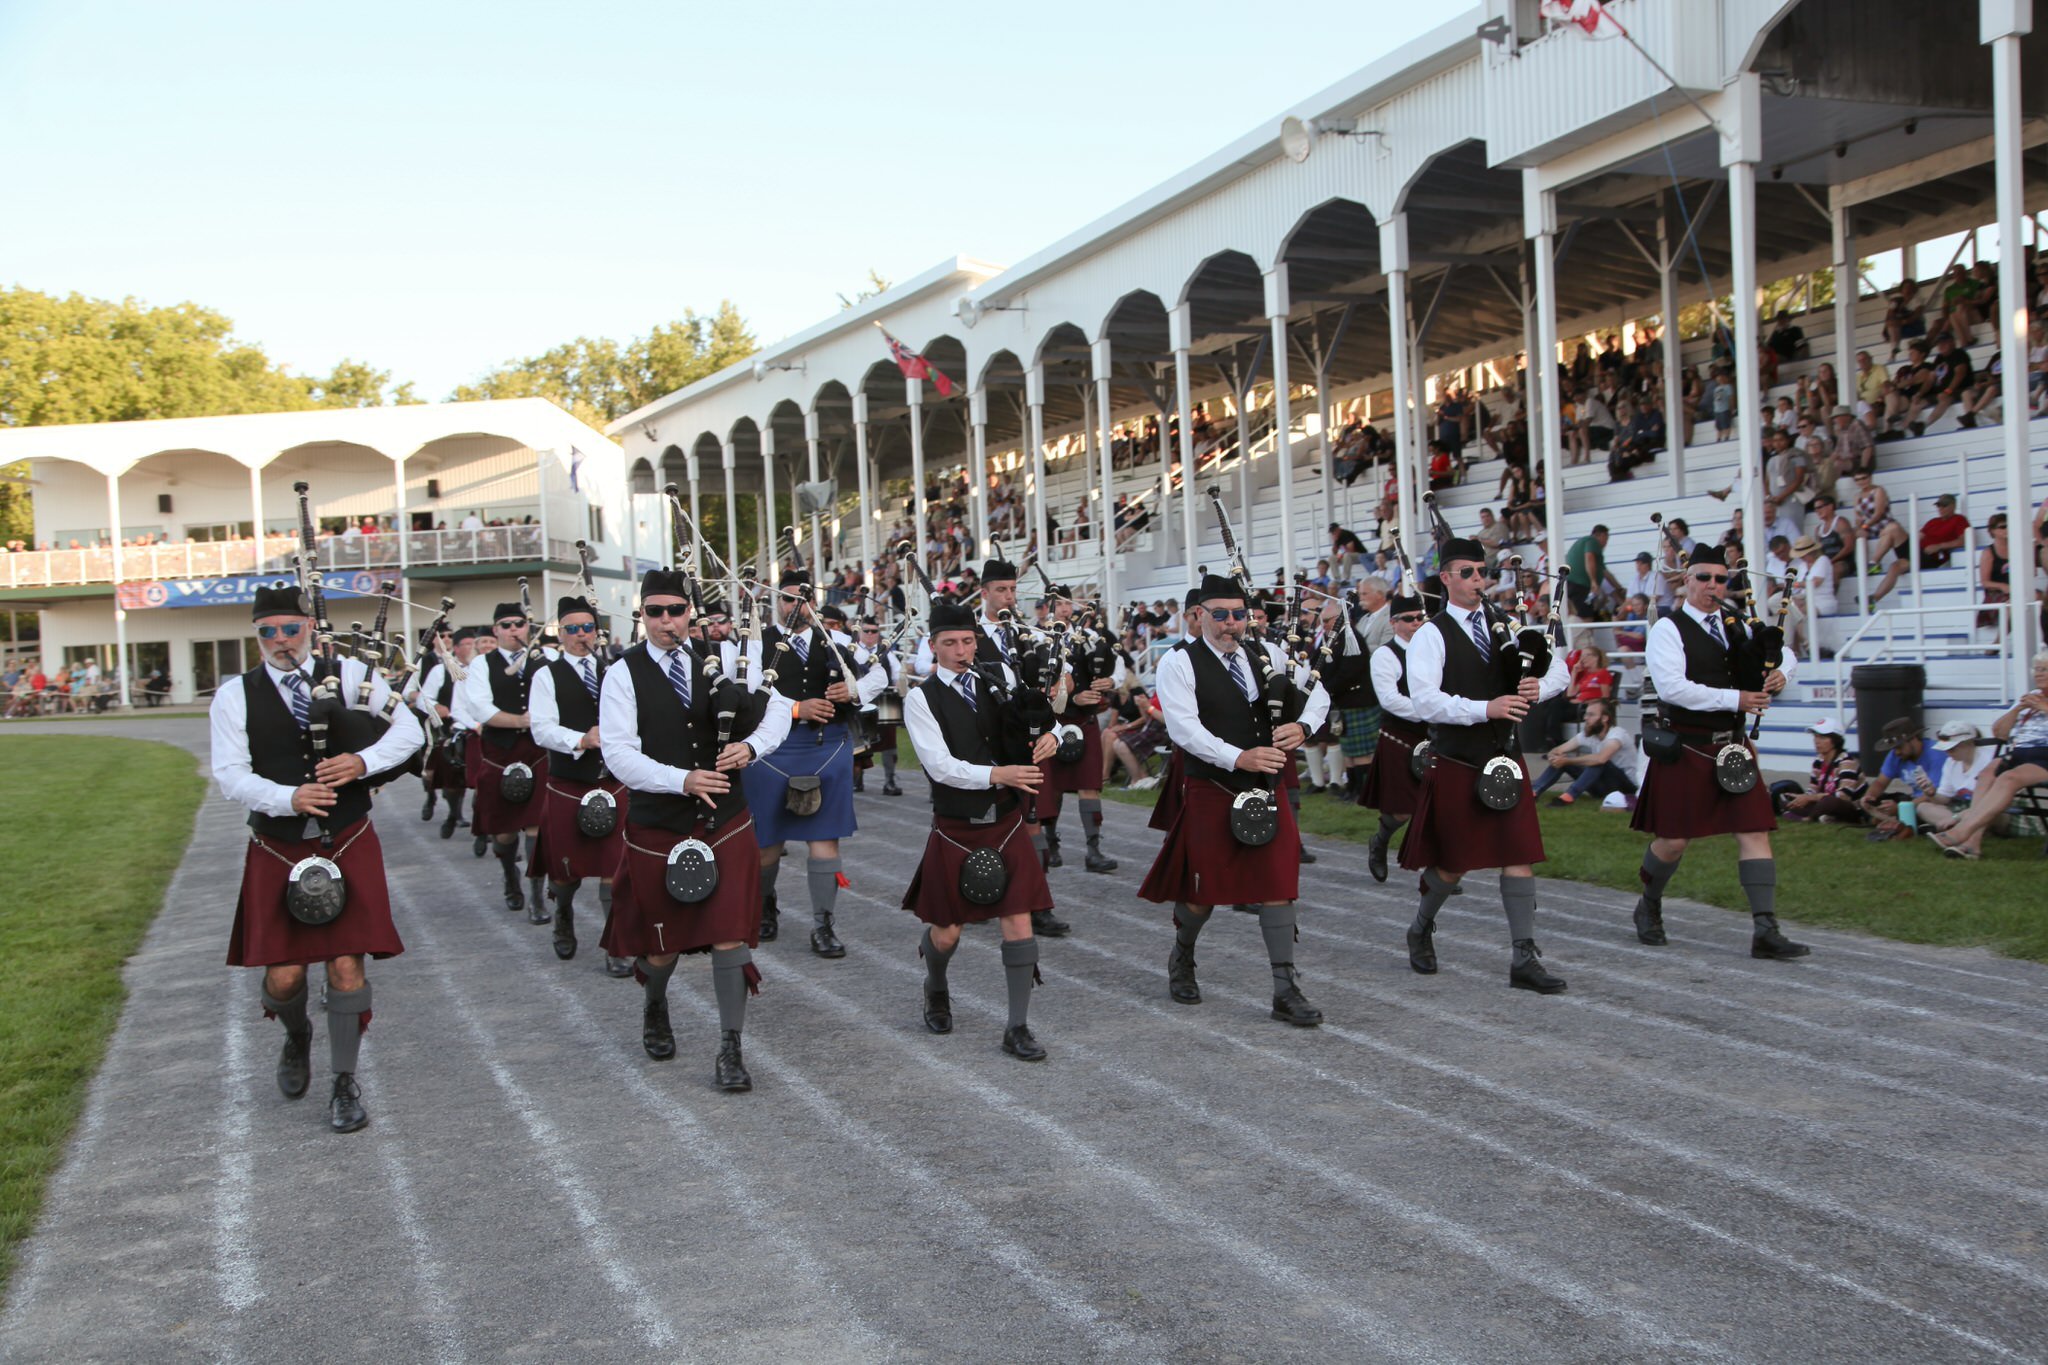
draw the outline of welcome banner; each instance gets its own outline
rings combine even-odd
[[[155,580],[124,583],[116,585],[117,606],[130,611],[151,609],[243,605],[253,603],[257,588],[291,580],[288,575],[267,574],[184,580]],[[377,573],[344,571],[325,574],[322,587],[328,599],[376,597],[379,580]]]

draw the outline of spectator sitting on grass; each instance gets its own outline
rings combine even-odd
[[[1587,703],[1582,730],[1577,736],[1547,752],[1549,766],[1533,785],[1533,793],[1539,795],[1565,776],[1573,778],[1567,791],[1551,799],[1551,806],[1571,805],[1583,796],[1605,797],[1610,791],[1623,793],[1632,808],[1638,785],[1631,774],[1635,749],[1633,737],[1615,723],[1614,702],[1598,698]]]
[[[2031,662],[2032,689],[1992,724],[1992,734],[2008,746],[1991,774],[1988,786],[1980,780],[1970,809],[1946,831],[1930,835],[1949,857],[1971,859],[1980,855],[1982,835],[2024,789],[2048,782],[2048,649],[2035,654]]]
[[[1871,841],[1912,837],[1918,801],[1936,795],[1947,761],[1947,753],[1927,747],[1919,725],[1909,717],[1897,717],[1885,724],[1879,745],[1887,751],[1878,779],[1870,784],[1860,803],[1866,815],[1877,824],[1870,837]]]
[[[1917,820],[1922,830],[1945,831],[1954,826],[1968,807],[1979,785],[1986,777],[1996,757],[1993,747],[1980,744],[1981,737],[1976,725],[1963,721],[1949,721],[1938,729],[1934,748],[1946,754],[1946,763],[1934,796],[1923,798],[1916,803]],[[2002,815],[1992,822],[1992,832],[2004,835],[2010,822]]]
[[[1862,824],[1865,815],[1856,798],[1863,784],[1857,757],[1846,749],[1846,733],[1832,717],[1825,717],[1808,728],[1816,755],[1806,791],[1791,797],[1780,817],[1790,822]]]

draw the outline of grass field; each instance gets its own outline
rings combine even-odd
[[[0,735],[0,1020],[0,1290],[12,1268],[16,1246],[33,1228],[45,1181],[57,1165],[126,998],[121,971],[155,915],[189,838],[204,784],[190,753],[158,743],[98,737]]]

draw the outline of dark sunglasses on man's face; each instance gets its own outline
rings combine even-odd
[[[661,619],[665,617],[683,618],[690,609],[688,603],[647,605],[642,608],[643,617],[649,619]]]
[[[1394,616],[1393,621],[1398,624],[1420,624],[1426,622],[1426,615],[1419,613]]]
[[[528,625],[526,618],[507,618],[496,621],[496,628],[501,629],[515,629]]]
[[[564,624],[560,628],[563,633],[569,635],[581,635],[593,633],[596,629],[594,623],[583,623],[581,624]]]
[[[1207,612],[1211,617],[1221,620],[1243,621],[1249,618],[1250,612],[1249,608],[1240,608],[1232,610],[1208,608]]]
[[[1450,576],[1460,579],[1468,579],[1480,577],[1484,571],[1480,566],[1466,565],[1456,568],[1447,570]]]
[[[1725,574],[1697,573],[1693,575],[1695,581],[1716,584],[1726,584],[1729,580],[1729,576]]]
[[[299,637],[303,627],[297,623],[282,625],[267,625],[257,627],[257,632],[260,638],[267,640],[275,638],[281,634],[287,639]]]

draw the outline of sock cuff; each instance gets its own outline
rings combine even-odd
[[[326,1012],[330,1014],[352,1015],[368,1013],[371,1008],[372,987],[367,981],[362,987],[353,991],[340,991],[329,989],[326,994]]]
[[[1775,885],[1777,881],[1775,860],[1770,858],[1739,860],[1737,866],[1739,882],[1745,886]]]
[[[1499,877],[1499,884],[1504,894],[1512,890],[1519,893],[1524,892],[1533,896],[1537,879],[1533,875],[1523,876],[1513,876],[1503,873]]]
[[[289,997],[280,998],[273,995],[265,988],[260,991],[262,1003],[266,1010],[274,1012],[306,1004],[309,994],[309,982],[302,980],[298,991]]]
[[[712,962],[714,970],[735,970],[742,969],[752,961],[751,950],[744,945],[729,949],[712,949]]]
[[[1204,923],[1214,912],[1214,906],[1198,912],[1190,903],[1178,902],[1175,906],[1176,917],[1183,917],[1196,923]]]
[[[809,874],[813,875],[822,874],[836,874],[843,869],[843,858],[838,856],[823,858],[813,858],[808,861],[807,866]]]
[[[1646,846],[1641,867],[1647,872],[1667,876],[1676,870],[1679,865],[1677,861],[1666,861],[1657,857],[1652,848]]]
[[[1032,938],[1023,940],[1003,941],[1001,948],[1001,957],[1005,967],[1035,965],[1039,960],[1039,950],[1037,940]]]
[[[1277,904],[1262,904],[1258,910],[1259,921],[1262,927],[1288,927],[1297,924],[1297,906],[1292,902]]]

